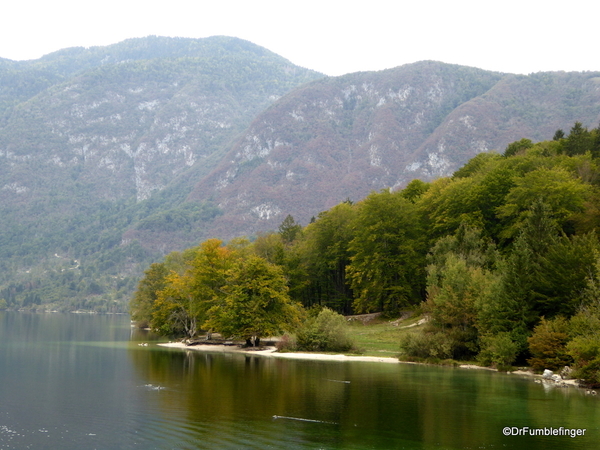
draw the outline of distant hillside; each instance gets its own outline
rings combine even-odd
[[[304,224],[318,213],[346,199],[360,200],[373,190],[402,187],[415,177],[426,180],[449,175],[477,153],[495,150],[502,152],[509,143],[527,136],[538,140],[549,139],[557,128],[569,129],[576,120],[594,127],[600,119],[600,73],[543,73],[526,76],[500,74],[471,68],[427,61],[378,72],[357,73],[339,77],[321,79],[296,89],[258,116],[211,175],[197,184],[190,198],[196,200],[212,199],[224,213],[216,219],[213,233],[219,236],[236,236],[274,228],[290,213]]]
[[[18,62],[0,60],[0,107],[0,267],[4,269],[0,280],[15,280],[15,271],[30,273],[43,261],[56,255],[68,261],[84,258],[95,260],[94,274],[110,271],[117,277],[129,272],[127,259],[136,267],[139,259],[194,240],[192,232],[217,213],[217,209],[208,205],[184,206],[174,223],[160,229],[164,232],[183,229],[187,234],[182,241],[172,242],[163,236],[143,249],[122,235],[127,228],[141,221],[140,230],[161,222],[160,212],[173,208],[188,194],[194,182],[214,167],[229,142],[250,124],[255,116],[295,86],[323,76],[315,72],[295,66],[283,58],[263,48],[236,38],[181,39],[150,37],[130,40],[107,47],[65,49],[34,61]],[[142,202],[159,191],[164,191],[152,202]]]
[[[576,120],[593,127],[600,121],[600,73],[547,73],[519,76],[427,61],[378,72],[368,72],[330,77],[296,66],[280,56],[244,40],[227,37],[189,39],[147,37],[104,47],[64,49],[34,61],[0,61],[0,296],[11,307],[124,310],[143,268],[172,250],[181,250],[209,237],[230,238],[276,228],[289,213],[303,224],[344,199],[361,200],[372,190],[399,189],[414,178],[430,179],[450,174],[477,153],[492,150],[503,151],[507,144],[522,138],[549,139],[558,127],[567,131]]]

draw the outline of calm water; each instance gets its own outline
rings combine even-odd
[[[0,449],[132,449],[200,449],[314,449],[579,449],[600,448],[600,400],[575,389],[551,389],[518,377],[487,372],[433,367],[371,363],[313,362],[271,359],[254,356],[200,353],[138,346],[138,341],[149,341],[149,337],[131,332],[128,316],[0,313]],[[548,427],[587,428],[585,437],[502,436],[505,426],[539,428]]]

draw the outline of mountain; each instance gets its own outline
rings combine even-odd
[[[596,125],[600,119],[600,73],[541,73],[524,76],[496,73],[472,68],[426,61],[378,72],[356,73],[334,78],[323,78],[295,89],[259,115],[248,129],[235,143],[221,163],[209,176],[198,183],[189,198],[198,201],[212,200],[224,213],[214,221],[213,233],[220,236],[248,235],[276,227],[290,213],[304,225],[315,215],[347,199],[356,200],[363,198],[372,190],[403,187],[414,178],[429,180],[451,174],[477,153],[494,150],[502,152],[508,144],[527,136],[540,140],[549,139],[558,128],[568,128],[576,121]]]
[[[103,47],[65,49],[32,61],[0,61],[0,296],[9,307],[77,309],[123,311],[144,267],[171,251],[183,249],[210,237],[226,239],[276,228],[289,213],[304,225],[320,212],[346,199],[359,200],[375,189],[399,189],[416,177],[426,180],[450,174],[477,153],[504,149],[509,143],[525,137],[546,140],[559,128],[568,130],[576,120],[590,127],[600,120],[600,73],[543,73],[521,76],[429,61],[377,72],[362,72],[333,78],[296,66],[268,50],[239,39],[221,36],[203,39],[148,37]]]
[[[46,56],[38,60],[21,62],[0,60],[1,104],[0,133],[0,281],[13,282],[18,275],[36,272],[48,273],[49,267],[40,268],[44,260],[56,270],[81,274],[80,266],[72,261],[86,259],[86,270],[118,277],[131,272],[141,258],[152,258],[157,246],[169,251],[173,245],[189,245],[196,241],[188,234],[184,241],[171,242],[163,240],[156,246],[141,247],[121,235],[132,224],[148,218],[150,224],[157,223],[156,210],[168,210],[185,198],[193,183],[185,180],[199,179],[214,167],[229,142],[249,125],[256,115],[293,88],[323,75],[294,65],[266,49],[236,38],[222,37],[187,39],[151,37],[131,40],[106,47],[66,49]],[[181,214],[197,228],[219,211],[208,204],[182,207]],[[72,296],[72,292],[63,292],[54,296]],[[148,227],[148,221],[139,228]]]

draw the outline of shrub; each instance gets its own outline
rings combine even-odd
[[[297,341],[295,336],[285,333],[277,343],[276,345],[277,351],[282,352],[291,351],[295,351],[297,348]]]
[[[574,358],[576,362],[585,364],[595,359],[600,357],[600,337],[594,336],[578,336],[571,340],[567,345],[567,350],[570,356]]]
[[[575,365],[572,377],[581,379],[590,386],[596,387],[600,387],[600,338],[597,336],[579,336],[570,341],[567,345],[567,350],[569,354],[575,361]]]
[[[478,356],[478,359],[483,365],[496,367],[499,370],[507,370],[515,360],[519,352],[519,344],[512,339],[510,333],[506,332],[501,332],[495,335],[482,336],[481,341],[481,350]]]
[[[600,387],[600,358],[597,358],[592,361],[582,366],[575,369],[572,375],[576,378],[583,380],[588,386],[597,388]]]
[[[401,338],[400,345],[401,349],[406,356],[427,359],[431,358],[438,359],[447,359],[452,357],[455,344],[447,335],[441,332],[415,332],[408,333]]]
[[[309,318],[297,334],[297,347],[299,350],[314,351],[348,351],[354,349],[354,343],[349,334],[348,325],[344,317],[328,308],[323,308],[316,317]]]
[[[568,330],[568,322],[562,317],[558,317],[548,321],[543,317],[540,323],[534,328],[533,335],[528,339],[529,349],[532,356],[528,361],[534,370],[539,371],[546,369],[556,370],[572,363],[572,357],[567,353]]]

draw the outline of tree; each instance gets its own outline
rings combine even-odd
[[[294,218],[288,214],[282,223],[279,227],[279,233],[281,236],[284,243],[289,244],[296,240],[302,230],[301,225],[295,222]]]
[[[477,352],[477,327],[478,308],[487,301],[489,286],[495,279],[490,272],[495,266],[498,256],[493,243],[481,237],[481,231],[463,224],[454,236],[447,236],[438,241],[428,256],[427,297],[425,309],[432,316],[431,325],[446,335],[452,344],[452,353],[454,357],[461,357]]]
[[[276,335],[294,328],[299,325],[302,312],[301,307],[290,300],[286,281],[281,268],[269,263],[264,259],[255,255],[250,255],[246,258],[236,260],[233,265],[227,272],[224,284],[221,289],[223,294],[218,303],[210,308],[204,327],[213,329],[228,337],[238,336],[248,340],[253,339],[256,346],[260,337]]]
[[[350,244],[349,248],[352,254],[347,274],[355,296],[353,307],[356,312],[386,311],[395,314],[401,307],[416,303],[422,299],[425,284],[424,261],[424,235],[421,230],[417,207],[398,193],[391,193],[387,189],[378,193],[372,193],[358,205],[357,217],[354,223],[355,235]]]
[[[153,328],[163,335],[184,335],[191,338],[197,334],[202,323],[206,320],[208,310],[216,303],[221,294],[220,289],[224,283],[226,270],[230,267],[233,259],[240,256],[216,239],[212,239],[204,242],[199,246],[188,249],[181,253],[177,252],[168,255],[164,263],[153,265],[141,283],[132,301],[132,314],[135,310],[136,317],[143,313]]]
[[[151,323],[152,328],[159,331],[162,335],[171,335],[183,333],[189,338],[193,337],[197,334],[205,309],[205,305],[195,296],[189,274],[182,276],[172,271],[166,278],[164,288],[158,292]]]
[[[151,322],[158,294],[165,286],[168,270],[164,263],[154,263],[144,272],[145,276],[140,281],[129,306],[131,318],[138,323],[139,326],[146,327]]]
[[[592,144],[593,143],[591,134],[585,126],[584,128],[581,122],[575,122],[574,126],[571,129],[569,135],[563,143],[563,150],[566,155],[571,156],[585,153],[587,151],[591,150]]]
[[[504,152],[503,156],[508,157],[513,156],[522,152],[530,148],[534,145],[532,141],[524,138],[519,141],[514,142],[508,145]]]
[[[596,159],[600,157],[600,124],[598,127],[593,130],[592,131],[591,142],[592,140],[590,151],[593,158]]]
[[[534,370],[541,371],[545,369],[557,370],[572,363],[572,358],[568,355],[566,345],[568,341],[568,334],[569,330],[568,321],[563,317],[559,316],[551,320],[547,320],[543,317],[538,325],[534,328],[532,337],[528,338],[529,349],[532,355],[528,362]]]
[[[402,196],[413,203],[415,203],[429,188],[429,183],[424,182],[418,179],[413,179],[402,191]]]
[[[350,252],[349,245],[354,236],[353,223],[356,213],[356,209],[350,202],[343,202],[327,211],[320,213],[317,220],[305,228],[303,235],[297,246],[298,255],[306,269],[307,279],[305,294],[305,306],[311,306],[315,304],[328,307],[340,313],[347,314],[352,314],[352,294],[347,277],[346,270],[350,260]]]
[[[515,179],[515,184],[506,197],[505,204],[497,208],[499,218],[504,219],[509,223],[500,234],[505,238],[514,238],[526,220],[531,206],[538,201],[542,201],[549,207],[555,220],[561,226],[576,213],[583,211],[585,201],[591,191],[590,186],[583,183],[566,170],[559,168],[548,169],[543,167],[527,173],[522,177]]]

